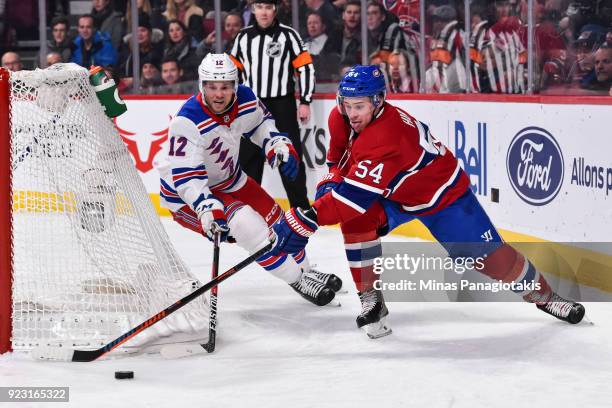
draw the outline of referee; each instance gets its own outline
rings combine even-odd
[[[244,83],[251,88],[274,117],[278,130],[287,133],[299,156],[302,157],[302,147],[298,122],[298,115],[301,122],[306,124],[310,117],[310,105],[315,84],[315,78],[311,55],[307,51],[298,33],[290,27],[280,23],[276,17],[277,11],[277,0],[253,0],[252,9],[255,19],[255,23],[243,29],[236,37],[230,54],[239,69]],[[260,148],[243,138],[241,142],[240,155],[240,164],[243,170],[257,182],[261,183],[264,161]],[[305,167],[301,160],[297,177],[293,182],[280,175],[291,206],[307,209],[310,205],[307,196]],[[299,78],[300,98],[299,108],[296,109],[294,73]]]

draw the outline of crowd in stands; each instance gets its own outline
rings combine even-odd
[[[368,0],[367,5],[367,54],[370,63],[379,64],[387,74],[389,93],[487,93],[520,94],[528,92],[528,0],[470,0],[469,37],[465,31],[464,0]],[[213,0],[138,0],[137,33],[131,33],[131,13],[129,0],[92,0],[91,12],[70,19],[67,0],[48,0],[47,15],[49,19],[45,60],[48,65],[60,62],[74,62],[85,67],[101,65],[119,81],[122,92],[145,93],[190,93],[196,91],[197,66],[205,55],[215,50]],[[612,0],[533,0],[533,93],[571,95],[612,95]],[[299,30],[313,59],[318,84],[336,82],[349,67],[362,61],[361,2],[357,0],[299,0]],[[17,43],[25,28],[37,27],[37,11],[15,0],[0,0],[0,45],[3,66],[13,70],[22,68]],[[233,40],[242,28],[253,23],[250,0],[222,0],[222,48],[230,51]],[[140,89],[133,88],[131,35],[137,35],[141,73]],[[291,0],[279,0],[277,17],[282,24],[291,25]],[[424,2],[425,18],[421,34],[420,2]]]

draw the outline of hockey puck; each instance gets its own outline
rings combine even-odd
[[[133,379],[134,377],[134,372],[132,371],[116,371],[115,374],[115,378],[118,379]]]

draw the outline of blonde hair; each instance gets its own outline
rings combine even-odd
[[[150,1],[151,0],[143,0],[143,4],[141,9],[138,9],[138,12],[144,12],[150,16],[151,16],[152,7]],[[128,2],[125,18],[128,33],[131,32],[131,9],[130,2]]]
[[[168,21],[178,19],[178,10],[176,4],[174,0],[167,0],[166,6],[166,10],[163,14]],[[188,20],[190,15],[197,14],[203,16],[203,11],[199,7],[195,6],[195,0],[184,0],[185,9],[187,10],[194,6],[199,9],[200,9],[201,13],[197,13],[197,11],[190,13],[186,13],[185,19]],[[188,27],[188,21],[183,21],[183,22]]]

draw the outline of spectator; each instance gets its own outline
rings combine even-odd
[[[419,93],[419,73],[418,58],[408,50],[397,49],[389,54],[386,65],[388,72],[388,91],[392,93]]]
[[[140,84],[140,88],[136,90],[133,89],[133,82],[132,78],[123,78],[118,81],[119,85],[118,87],[121,93],[153,94],[158,93],[158,89],[157,88],[163,84],[159,67],[158,65],[153,63],[147,59],[141,61]]]
[[[188,28],[189,34],[199,42],[203,39],[203,20],[204,12],[200,7],[196,6],[194,0],[167,0],[166,11],[162,14],[168,22],[172,20],[180,20]]]
[[[342,15],[343,27],[341,35],[329,39],[333,42],[333,49],[341,56],[341,65],[355,65],[361,61],[360,19],[361,7],[359,0],[350,0],[347,4]]]
[[[432,33],[433,40],[431,44],[430,57],[431,65],[426,73],[426,88],[428,92],[441,93],[459,93],[463,92],[467,89],[465,80],[464,51],[462,40],[463,33],[457,20],[457,14],[455,8],[449,5],[442,5],[435,8],[432,13],[433,28]]]
[[[147,91],[143,93],[153,93],[153,88],[157,87],[163,84],[160,70],[158,66],[151,62],[146,62],[142,65],[141,76],[141,91]]]
[[[89,14],[84,14],[78,20],[78,35],[73,42],[71,61],[88,69],[92,65],[96,65],[105,67],[117,65],[117,52],[113,46],[108,35],[95,30],[93,16]]]
[[[162,61],[161,69],[162,85],[158,87],[155,93],[162,94],[191,94],[196,92],[197,85],[197,81],[183,82],[182,77],[183,73],[178,62],[174,59],[166,59]]]
[[[137,0],[137,6],[138,14],[145,13],[149,15],[151,24],[153,29],[159,29],[163,32],[165,29],[165,20],[162,15],[160,11],[159,7],[152,7],[150,0]],[[124,20],[124,33],[131,33],[131,7],[127,7],[126,14]]]
[[[3,54],[1,59],[1,63],[2,67],[14,72],[19,71],[23,68],[20,57],[16,52],[9,51]]]
[[[276,17],[280,23],[290,26],[292,25],[291,0],[277,0],[277,15]],[[296,30],[300,28],[297,26]]]
[[[568,82],[571,82],[573,90],[581,89],[591,89],[597,81],[595,70],[595,50],[599,48],[605,39],[606,32],[604,28],[598,25],[592,24],[588,24],[582,27],[579,37],[574,43],[572,51],[574,55],[575,61],[570,68]]]
[[[196,79],[198,75],[197,70],[200,61],[196,54],[197,43],[189,34],[184,24],[178,20],[171,20],[168,24],[167,38],[163,56],[164,59],[176,59],[184,74],[185,79],[190,80]]]
[[[94,19],[94,25],[97,30],[108,35],[114,48],[118,50],[121,44],[122,36],[123,38],[122,14],[114,10],[109,0],[92,0],[93,7],[91,13]]]
[[[497,75],[495,60],[493,57],[493,47],[490,28],[491,26],[489,11],[489,5],[484,0],[474,1],[471,5],[471,18],[470,49],[469,51],[470,59],[471,81],[470,92],[477,93],[488,93],[497,92],[498,88],[496,79]]]
[[[49,53],[46,56],[46,61],[47,67],[51,66],[57,63],[61,63],[64,62],[61,55],[57,52],[54,51]]]
[[[310,55],[312,56],[317,80],[330,81],[340,79],[336,69],[340,63],[340,56],[331,49],[331,43],[326,32],[326,26],[320,14],[316,12],[310,12],[307,17],[307,30],[308,36],[305,40],[305,45]]]
[[[177,60],[173,59],[165,59],[162,64],[162,71],[161,75],[162,79],[164,85],[174,85],[179,83],[182,79],[183,72]]]
[[[47,43],[47,52],[50,53],[55,52],[61,55],[61,62],[69,62],[71,59],[71,53],[72,43],[68,35],[70,26],[68,18],[64,16],[56,16],[51,22],[51,38]]]
[[[222,34],[222,51],[228,53],[230,52],[234,40],[242,28],[243,21],[241,15],[235,12],[231,12],[226,15],[223,24],[224,30]],[[196,54],[201,61],[209,52],[215,52],[215,32],[213,31],[203,40],[198,44]]]
[[[397,17],[398,23],[402,29],[412,31],[419,31],[420,15],[420,0],[397,0],[395,1],[384,1],[382,2],[388,11]]]
[[[612,87],[612,47],[605,42],[595,53],[595,64],[596,82],[592,89],[602,92],[605,95],[611,95]]]
[[[493,88],[493,92],[514,94],[526,92],[527,83],[526,79],[527,73],[527,32],[526,27],[519,15],[521,2],[514,0],[495,0],[495,20],[490,29],[493,59],[495,63],[495,77],[490,79]]]
[[[304,41],[309,53],[313,56],[320,55],[328,42],[329,37],[326,33],[326,25],[321,15],[317,12],[310,12],[307,17],[307,36]]]
[[[384,7],[376,1],[370,0],[367,6],[368,49],[370,53],[375,52],[379,53],[383,61],[387,61],[389,54],[394,50],[407,50],[408,46],[405,40],[405,36],[398,23],[390,21]]]
[[[252,11],[252,6],[253,0],[241,0],[239,5],[233,10],[237,13],[242,16],[243,26],[248,26],[252,24],[254,17]]]
[[[137,34],[140,57],[139,57],[141,66],[145,61],[149,61],[155,64],[159,64],[162,59],[163,53],[163,45],[161,41],[153,42],[153,31],[150,22],[149,16],[142,12],[139,16],[139,25]],[[119,70],[119,76],[123,78],[129,78],[133,76],[132,66],[133,64],[132,60],[133,56],[131,48],[131,41],[126,41],[125,38],[121,58],[122,63]]]
[[[336,28],[340,28],[340,12],[331,4],[329,0],[304,0],[305,7],[301,10],[300,16],[307,16],[311,13],[316,12],[321,18],[326,29],[325,33],[330,35],[336,32]],[[301,32],[307,32],[307,19],[306,21],[306,26],[301,27]]]

